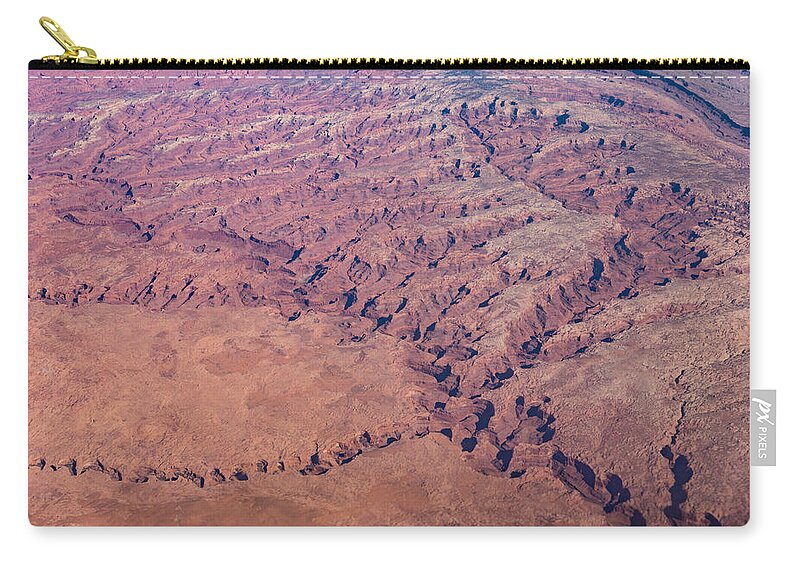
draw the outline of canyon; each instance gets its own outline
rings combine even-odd
[[[81,71],[70,77],[32,70],[29,94],[29,498],[31,523],[39,525],[267,524],[274,525],[744,525],[749,513],[748,421],[749,357],[749,94],[747,72],[512,71],[264,70],[131,71]]]

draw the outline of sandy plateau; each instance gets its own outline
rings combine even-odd
[[[103,70],[68,78],[36,78],[30,82],[29,239],[29,497],[31,522],[42,525],[739,525],[748,519],[749,203],[748,81],[740,72],[686,72],[683,79],[652,72],[589,71],[560,78],[547,73],[347,71],[323,78],[321,73],[185,71],[151,74]]]

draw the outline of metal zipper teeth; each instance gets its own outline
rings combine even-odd
[[[699,69],[751,69],[748,61],[742,59],[722,58],[671,58],[659,59],[617,58],[546,59],[484,58],[436,59],[354,58],[308,59],[269,58],[195,59],[157,58],[124,58],[120,59],[100,59],[98,64],[82,64],[65,61],[51,61],[35,60],[30,62],[29,69],[55,69],[60,68],[83,69],[113,68],[124,69],[246,69],[470,69],[621,69]]]

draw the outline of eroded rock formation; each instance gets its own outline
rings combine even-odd
[[[358,71],[327,78],[203,72],[174,79],[117,78],[33,79],[30,94],[30,387],[31,519],[40,524],[119,523],[80,492],[87,484],[117,506],[137,501],[149,508],[117,517],[146,524],[179,505],[291,492],[281,518],[241,519],[275,525],[284,520],[323,524],[744,524],[748,515],[747,421],[749,216],[747,78],[738,74],[677,79],[654,74],[593,71],[566,78],[541,74],[437,72],[414,78],[399,72]],[[343,513],[335,500],[338,487],[379,494],[381,509]],[[484,499],[500,494],[523,504],[516,512],[480,511]],[[73,510],[54,514],[43,505],[53,491]],[[192,514],[194,523],[213,524],[216,520]]]

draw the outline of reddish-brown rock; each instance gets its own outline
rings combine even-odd
[[[743,524],[748,518],[747,397],[748,384],[749,146],[747,78],[738,72],[687,72],[693,79],[598,71],[576,73],[351,71],[286,75],[263,71],[164,73],[162,79],[89,71],[86,78],[31,79],[29,132],[30,516],[34,524]]]

